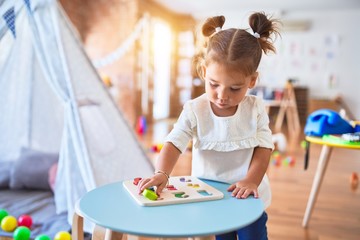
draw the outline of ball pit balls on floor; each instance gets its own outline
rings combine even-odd
[[[32,217],[26,214],[22,215],[17,219],[13,216],[9,215],[9,213],[4,209],[0,209],[0,225],[3,231],[8,232],[13,232],[13,239],[16,240],[29,240],[31,235],[31,229],[33,222]],[[69,232],[65,231],[59,231],[55,236],[53,240],[71,240],[71,235]],[[50,237],[44,234],[39,234],[41,235],[36,236],[34,240],[52,240]]]
[[[17,221],[15,217],[10,215],[6,216],[1,220],[1,228],[6,232],[12,232],[16,229],[17,225]]]
[[[39,235],[34,239],[37,240],[50,240],[52,239],[48,236],[43,234]]]
[[[54,240],[71,240],[71,236],[68,232],[64,231],[59,231],[61,232],[58,232],[55,236]]]
[[[30,229],[24,226],[20,226],[16,228],[13,234],[13,236],[14,240],[29,240],[30,238],[31,233]]]
[[[18,219],[18,226],[24,226],[30,229],[31,229],[32,223],[33,222],[31,216],[27,215],[21,215]]]
[[[2,220],[2,219],[7,216],[9,215],[7,211],[4,209],[0,209],[0,224]]]

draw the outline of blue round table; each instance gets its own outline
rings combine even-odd
[[[122,182],[118,182],[102,186],[87,193],[79,200],[77,207],[77,212],[82,216],[96,224],[112,231],[136,235],[154,237],[190,237],[214,235],[227,232],[241,228],[246,226],[257,220],[262,214],[264,210],[262,200],[251,197],[244,199],[237,199],[231,196],[231,192],[227,192],[228,184],[201,179],[203,181],[224,193],[224,198],[219,200],[160,206],[143,207],[137,204],[124,187]]]

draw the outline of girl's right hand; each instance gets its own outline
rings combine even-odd
[[[140,181],[138,185],[138,191],[140,195],[145,189],[152,187],[156,187],[156,193],[159,197],[164,188],[167,186],[168,182],[168,178],[163,174],[161,174],[157,173],[150,178],[145,178]]]

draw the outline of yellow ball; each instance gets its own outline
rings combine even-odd
[[[304,140],[302,141],[301,141],[300,145],[302,149],[305,149],[307,144],[305,140]]]
[[[17,221],[15,217],[10,215],[5,217],[4,217],[1,222],[1,227],[4,231],[9,232],[10,232],[14,231],[17,226]]]
[[[160,144],[156,144],[158,145],[156,146],[158,151],[159,151],[163,148],[163,144],[159,143]]]
[[[71,240],[71,236],[68,232],[64,231],[59,231],[61,232],[58,232],[55,236],[54,240]]]

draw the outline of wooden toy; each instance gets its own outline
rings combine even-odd
[[[154,201],[158,199],[158,196],[157,195],[153,190],[149,189],[145,189],[142,194],[143,194],[144,197],[150,200],[153,200]]]
[[[168,186],[164,189],[162,193],[155,200],[151,200],[147,197],[138,193],[138,186],[134,183],[134,179],[128,180],[123,182],[124,187],[129,192],[131,196],[139,205],[146,206],[155,206],[186,203],[194,202],[207,201],[221,199],[225,196],[222,192],[207,184],[201,180],[195,177],[187,176],[179,176],[177,177],[170,177]],[[152,190],[144,190],[148,192]]]

